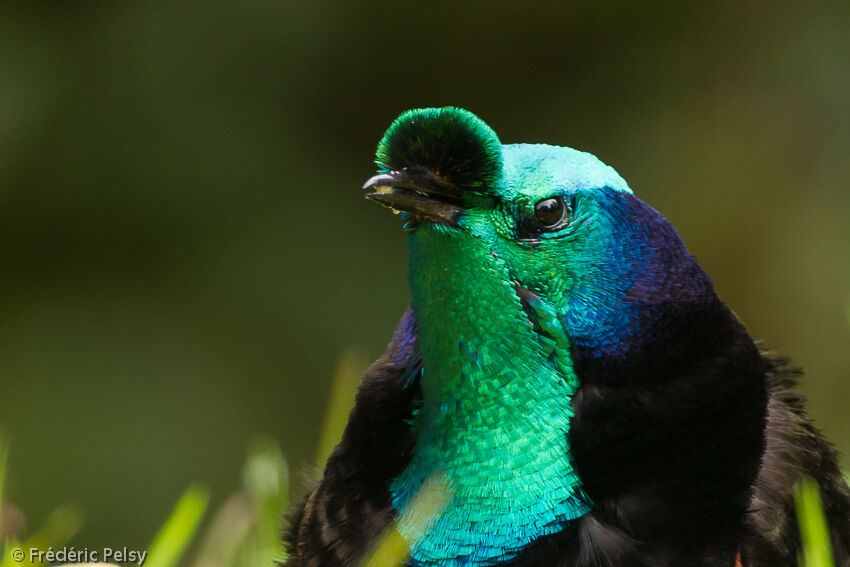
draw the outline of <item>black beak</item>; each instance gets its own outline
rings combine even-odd
[[[407,212],[417,219],[424,219],[454,227],[458,226],[458,220],[464,208],[461,203],[461,189],[426,170],[413,172],[405,169],[398,171],[392,171],[374,176],[364,184],[363,190],[367,191],[366,197],[394,210]]]

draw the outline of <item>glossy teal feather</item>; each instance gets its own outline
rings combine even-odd
[[[423,406],[414,423],[417,445],[409,466],[391,485],[394,506],[401,511],[431,476],[442,475],[454,494],[426,533],[417,533],[400,514],[397,527],[410,544],[412,564],[485,565],[511,558],[535,539],[561,531],[567,523],[585,514],[592,506],[574,469],[568,440],[572,397],[579,385],[571,357],[567,327],[571,300],[575,301],[610,243],[603,241],[575,255],[583,240],[570,237],[574,228],[535,245],[535,251],[517,241],[517,218],[533,215],[534,202],[553,195],[569,196],[603,189],[631,193],[623,178],[592,155],[567,148],[538,145],[501,145],[490,129],[471,114],[453,109],[430,109],[419,113],[439,113],[440,120],[420,120],[422,114],[403,115],[388,131],[379,147],[378,164],[400,162],[399,156],[390,156],[394,136],[402,136],[403,151],[422,156],[421,137],[438,135],[424,130],[453,120],[463,122],[481,150],[474,153],[482,162],[470,170],[485,171],[485,184],[472,179],[451,178],[468,188],[467,200],[482,199],[482,206],[468,206],[459,229],[436,223],[422,223],[409,236],[409,280],[413,309],[419,330],[418,347],[422,357]],[[536,293],[524,307],[515,288],[516,281]],[[604,219],[589,218],[606,232]],[[433,156],[434,163],[446,164],[446,156]],[[576,258],[589,258],[589,265],[576,264]],[[571,264],[574,270],[556,269]]]
[[[420,330],[419,345],[426,374],[422,379],[424,405],[417,419],[417,450],[408,468],[393,484],[395,506],[400,510],[432,474],[444,474],[455,496],[426,535],[411,533],[400,524],[400,532],[411,541],[413,559],[449,565],[481,564],[511,555],[535,538],[560,530],[564,522],[582,515],[589,510],[570,460],[567,436],[571,414],[569,401],[577,385],[567,351],[568,343],[562,327],[556,342],[536,334],[520,306],[506,265],[494,258],[483,234],[447,234],[451,229],[428,224],[418,230],[410,239],[412,301]],[[549,317],[552,327],[560,326],[555,317]],[[482,278],[481,265],[489,272]]]

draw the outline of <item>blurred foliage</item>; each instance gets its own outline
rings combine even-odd
[[[146,553],[141,559],[147,567],[177,567],[182,564],[198,567],[268,567],[285,558],[280,537],[280,511],[287,507],[289,478],[286,463],[277,445],[269,439],[259,438],[251,444],[244,470],[244,488],[231,496],[204,527],[205,534],[192,559],[183,559],[193,542],[209,502],[209,489],[196,485],[190,486],[179,499],[171,513],[148,546],[132,551]],[[7,567],[56,564],[49,556],[33,555],[31,550],[49,551],[70,565],[81,563],[70,554],[98,560],[85,565],[94,564],[105,559],[103,550],[93,546],[68,547],[67,542],[82,526],[82,515],[76,506],[66,505],[55,508],[44,525],[31,536],[21,539],[22,534],[10,535],[4,521],[4,530],[0,537],[0,566]],[[0,436],[0,481],[5,478],[8,443]],[[4,514],[12,505],[0,497]],[[91,551],[98,553],[97,559],[88,555]]]
[[[198,486],[191,486],[180,498],[166,522],[159,530],[147,550],[148,556],[144,564],[150,567],[177,567],[187,548],[192,540],[207,507],[209,496],[208,490]]]
[[[812,478],[806,478],[798,485],[795,496],[797,517],[799,522],[803,547],[802,556],[799,561],[801,567],[834,567],[829,532],[818,485]]]
[[[10,444],[5,434],[0,433],[0,511],[2,511],[2,529],[0,529],[0,567],[15,567],[22,565],[39,567],[44,564],[40,556],[31,557],[28,550],[33,549],[47,550],[64,546],[80,529],[83,523],[83,514],[79,506],[72,504],[65,504],[56,508],[50,513],[42,526],[30,535],[26,535],[24,516],[18,508],[11,504],[2,489],[7,479],[8,459]]]
[[[356,389],[361,377],[368,366],[367,356],[361,351],[356,349],[348,349],[341,355],[334,375],[324,421],[319,442],[316,462],[318,467],[322,468],[336,445],[340,440],[350,412],[354,405]]]
[[[317,462],[315,451],[337,354],[357,344],[374,360],[407,304],[405,242],[396,218],[363,200],[358,187],[373,173],[372,152],[385,127],[404,108],[450,104],[467,107],[489,122],[505,141],[549,142],[589,150],[616,167],[640,196],[669,217],[751,331],[807,370],[804,386],[815,420],[844,451],[850,450],[850,322],[846,316],[850,291],[850,105],[850,3],[837,1],[763,6],[738,2],[570,3],[464,2],[223,2],[4,2],[0,8],[0,349],[4,389],[0,401],[0,421],[15,443],[16,476],[3,489],[35,525],[43,525],[56,504],[70,498],[84,506],[89,519],[77,538],[88,546],[144,546],[184,487],[198,480],[209,483],[212,509],[233,512],[218,530],[239,532],[255,495],[224,499],[239,490],[244,445],[259,431],[275,437],[296,469]]]

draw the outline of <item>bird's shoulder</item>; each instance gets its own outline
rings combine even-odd
[[[391,479],[399,475],[408,462],[415,443],[412,431],[408,424],[421,397],[421,389],[416,378],[420,363],[415,344],[417,331],[412,314],[409,310],[399,322],[395,333],[384,354],[367,369],[359,386],[355,402],[341,441],[330,455],[320,480],[314,484],[290,514],[283,537],[288,557],[284,565],[288,567],[311,567],[358,564],[376,540],[392,521],[394,513],[387,487]]]
[[[744,546],[745,553],[753,565],[796,566],[800,542],[794,495],[795,488],[805,476],[811,477],[819,484],[826,516],[830,527],[835,564],[840,567],[850,567],[850,490],[840,470],[836,450],[813,423],[805,409],[805,399],[796,388],[802,371],[791,365],[788,359],[771,353],[763,353],[766,369],[769,395],[766,422],[766,444],[761,466],[755,484],[747,519],[750,535]]]

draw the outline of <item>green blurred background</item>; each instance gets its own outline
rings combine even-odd
[[[294,470],[313,462],[331,377],[341,351],[354,345],[376,358],[407,302],[405,241],[397,219],[362,198],[358,187],[372,172],[373,147],[392,118],[408,107],[453,104],[480,114],[508,142],[548,142],[589,150],[617,168],[640,196],[669,217],[751,331],[808,369],[803,388],[816,421],[842,449],[850,453],[850,58],[850,3],[634,2],[371,2],[147,1],[2,4],[0,22],[0,424],[12,437],[9,496],[36,526],[57,503],[76,500],[88,511],[80,545],[144,546],[187,483],[208,481],[216,504],[237,487],[246,444],[258,432],[278,438]]]

